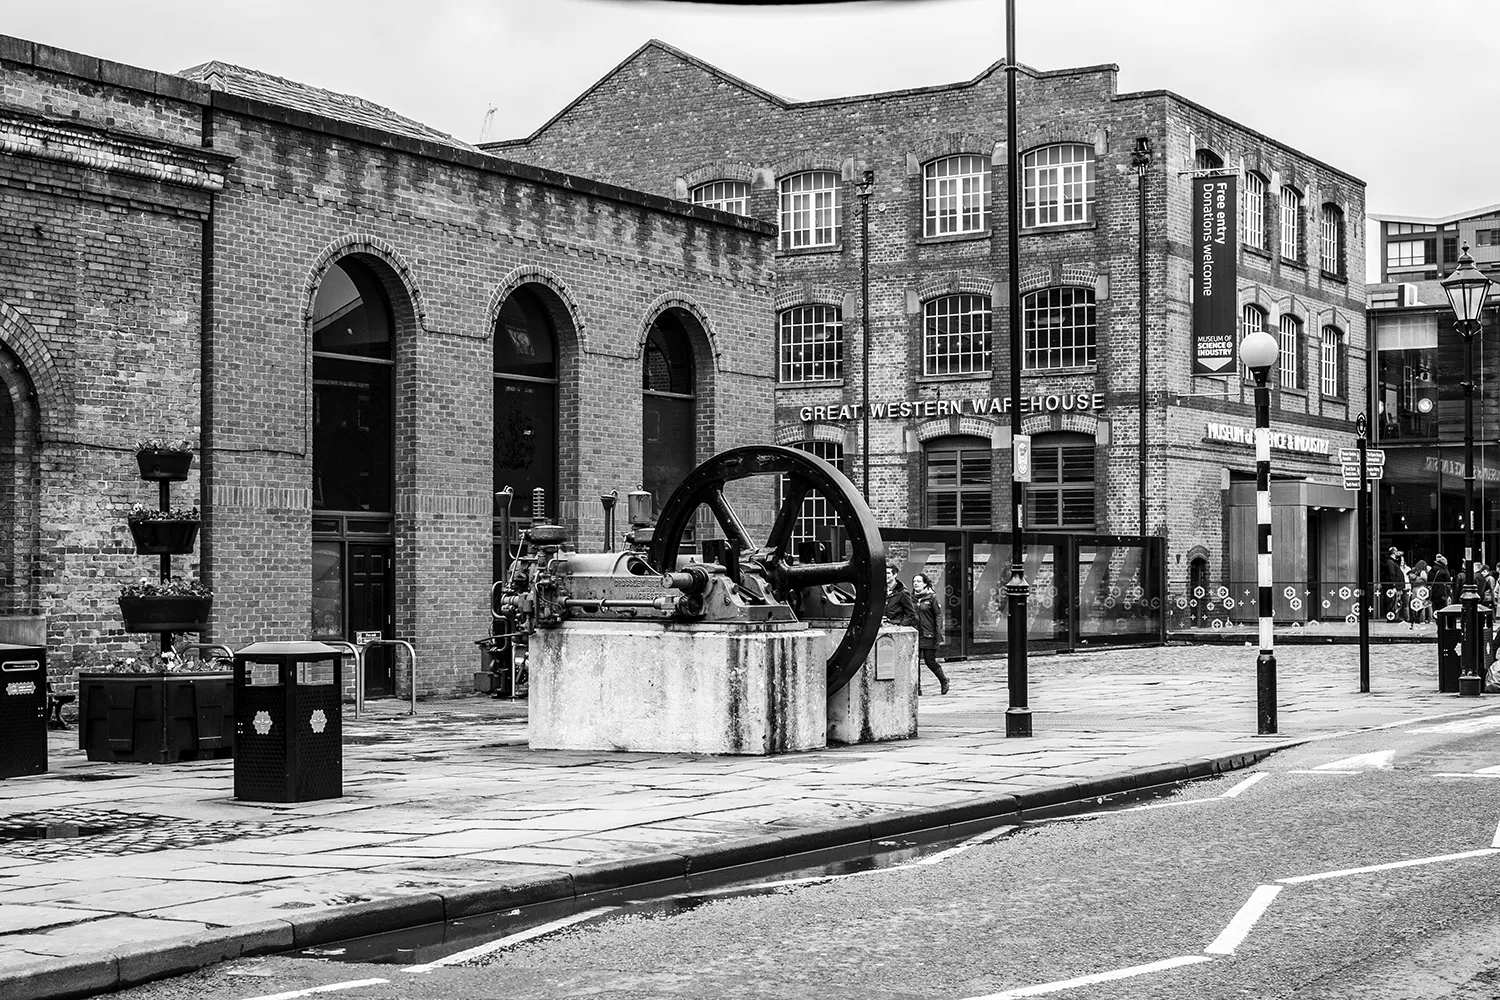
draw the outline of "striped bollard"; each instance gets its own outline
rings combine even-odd
[[[1255,437],[1257,496],[1257,549],[1259,636],[1260,652],[1257,661],[1257,731],[1259,735],[1273,735],[1277,733],[1276,664],[1274,652],[1271,502],[1270,497],[1270,400],[1269,375],[1279,350],[1276,340],[1268,333],[1257,331],[1247,336],[1241,343],[1241,359],[1251,370],[1255,379]]]

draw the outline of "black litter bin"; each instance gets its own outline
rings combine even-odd
[[[296,802],[338,797],[342,795],[342,650],[317,642],[260,642],[244,647],[234,654],[235,753],[234,758],[234,796],[245,801]]]
[[[1459,693],[1461,676],[1463,671],[1462,641],[1463,637],[1463,606],[1457,602],[1435,612],[1437,625],[1438,667],[1438,693]],[[1484,644],[1483,663],[1487,669],[1491,659],[1489,636],[1492,632],[1494,610],[1490,606],[1481,604],[1478,608],[1482,640]]]
[[[47,771],[47,744],[46,651],[43,646],[0,644],[0,778],[43,773]]]

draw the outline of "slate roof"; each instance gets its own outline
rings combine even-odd
[[[175,75],[202,83],[210,88],[242,97],[415,139],[441,143],[462,149],[477,150],[474,146],[359,97],[334,92],[248,68],[214,60],[181,71]]]

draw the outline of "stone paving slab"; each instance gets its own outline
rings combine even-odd
[[[1255,737],[1255,648],[1228,646],[1097,651],[1032,659],[1030,696],[1035,737],[1005,739],[1006,678],[1003,661],[949,663],[953,694],[923,698],[918,739],[765,758],[528,750],[523,703],[474,698],[422,704],[414,718],[394,703],[371,703],[363,719],[345,715],[344,798],[302,804],[240,803],[232,798],[232,761],[132,766],[86,762],[69,732],[52,734],[49,774],[0,781],[0,826],[9,818],[77,812],[121,824],[120,832],[70,841],[10,842],[0,865],[0,987],[40,955],[79,956],[117,970],[153,967],[141,950],[190,948],[187,936],[208,928],[245,928],[245,947],[282,947],[308,913],[321,914],[315,933],[331,941],[345,912],[360,924],[448,912],[483,912],[485,886],[505,885],[491,909],[519,905],[513,893],[565,893],[687,874],[697,866],[739,863],[906,830],[967,823],[1058,800],[1245,765],[1277,747],[1342,731],[1491,708],[1493,703],[1437,694],[1433,645],[1383,646],[1372,655],[1373,695],[1357,694],[1357,648],[1343,644],[1278,650],[1280,735]]]

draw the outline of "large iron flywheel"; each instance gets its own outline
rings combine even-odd
[[[803,450],[778,446],[750,446],[724,452],[698,466],[669,497],[658,516],[650,551],[650,563],[666,572],[676,567],[684,534],[699,506],[707,506],[738,558],[733,571],[742,576],[752,570],[768,582],[776,599],[796,605],[801,591],[834,584],[850,599],[852,612],[845,634],[827,661],[828,693],[838,692],[866,660],[880,631],[884,609],[884,545],[873,515],[854,485],[832,464]],[[754,477],[783,476],[780,505],[764,544],[754,540],[724,494],[725,483]],[[813,492],[821,496],[836,519],[848,553],[825,553],[811,560],[791,550],[793,534],[805,498]]]

